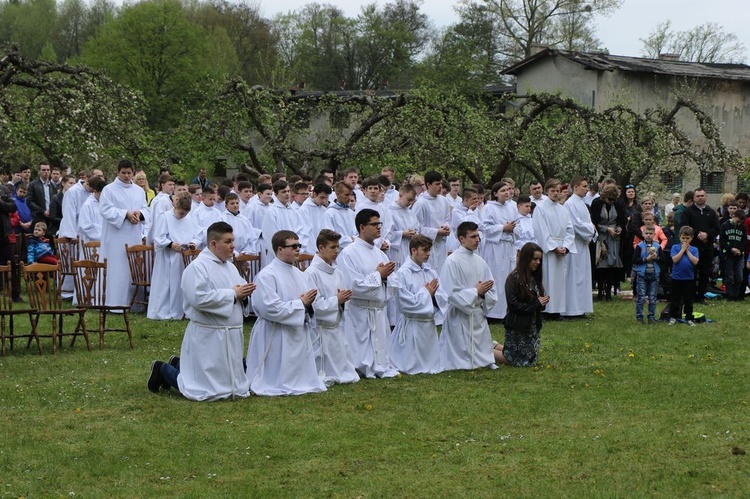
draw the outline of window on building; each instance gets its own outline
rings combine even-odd
[[[331,128],[338,129],[344,129],[349,127],[350,121],[350,115],[348,111],[341,109],[333,109],[330,113],[329,119]]]
[[[724,192],[724,172],[701,172],[701,187],[709,194],[720,194]]]
[[[663,173],[660,175],[660,179],[666,190],[673,193],[678,192],[683,193],[683,175],[680,173]]]

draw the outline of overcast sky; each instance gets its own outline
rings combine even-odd
[[[661,22],[671,19],[673,29],[677,31],[686,30],[707,22],[714,22],[720,24],[726,32],[736,33],[745,47],[745,63],[750,63],[750,2],[746,0],[624,0],[622,7],[609,17],[597,18],[597,34],[611,54],[633,56],[641,56],[641,38],[645,38]],[[423,0],[422,9],[436,26],[446,26],[457,22],[457,17],[452,7],[459,2],[445,0]],[[267,17],[297,9],[311,2],[307,0],[259,0],[261,11]],[[338,6],[349,16],[354,16],[360,12],[362,6],[371,3],[386,4],[384,0],[318,0],[323,4],[327,3]]]

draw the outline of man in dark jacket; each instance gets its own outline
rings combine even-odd
[[[50,165],[43,162],[39,166],[39,177],[31,182],[28,187],[27,203],[32,212],[34,222],[40,221],[49,222],[49,212],[51,200],[57,191],[57,188],[51,180],[51,172]]]
[[[682,226],[691,226],[695,232],[691,245],[699,249],[699,262],[696,269],[697,279],[697,303],[705,303],[705,295],[707,288],[714,254],[713,245],[720,232],[720,227],[717,212],[707,204],[707,197],[704,189],[698,187],[693,194],[693,205],[688,208],[680,215],[679,226],[675,225],[677,233]]]

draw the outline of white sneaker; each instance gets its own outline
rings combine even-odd
[[[697,325],[691,320],[688,320],[687,323],[688,326],[693,326]]]
[[[671,326],[675,324],[676,324],[676,319],[672,318],[669,321],[668,325]]]

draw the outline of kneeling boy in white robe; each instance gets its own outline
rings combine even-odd
[[[253,393],[266,396],[293,395],[325,391],[326,387],[318,375],[312,343],[311,318],[313,311],[312,305],[317,293],[308,276],[293,265],[299,256],[301,245],[295,231],[281,230],[272,235],[271,242],[275,257],[255,278],[256,289],[251,300],[254,311],[258,318],[253,328],[247,356],[247,376],[250,381],[250,388]]]
[[[148,382],[148,389],[156,394],[162,388],[174,387],[186,398],[197,401],[211,401],[229,398],[249,396],[249,383],[244,371],[242,355],[244,351],[243,315],[250,315],[248,299],[256,285],[244,281],[231,261],[234,249],[232,227],[224,222],[218,222],[207,228],[208,245],[184,271],[181,286],[184,300],[185,314],[190,321],[186,329],[182,344],[180,357],[173,357],[169,363],[154,360]]]
[[[442,370],[473,369],[479,367],[495,368],[492,339],[486,317],[498,298],[498,293],[488,265],[477,252],[480,241],[477,223],[467,221],[458,226],[456,232],[461,246],[447,258],[440,276],[441,287],[436,297],[445,317],[440,338],[440,357]]]
[[[335,383],[353,383],[359,381],[359,377],[354,368],[344,334],[342,317],[344,304],[350,300],[353,291],[343,288],[343,277],[335,262],[339,252],[339,242],[341,235],[329,229],[322,229],[316,238],[317,252],[305,273],[310,278],[318,293],[313,305],[314,315],[312,339],[317,369],[327,387]]]
[[[432,246],[432,241],[425,236],[417,235],[410,239],[409,247],[411,256],[389,279],[389,286],[394,290],[399,318],[391,337],[391,359],[396,369],[407,374],[434,373],[440,372],[439,342],[436,325],[442,324],[442,314],[434,297],[438,287],[438,275],[427,264]]]

